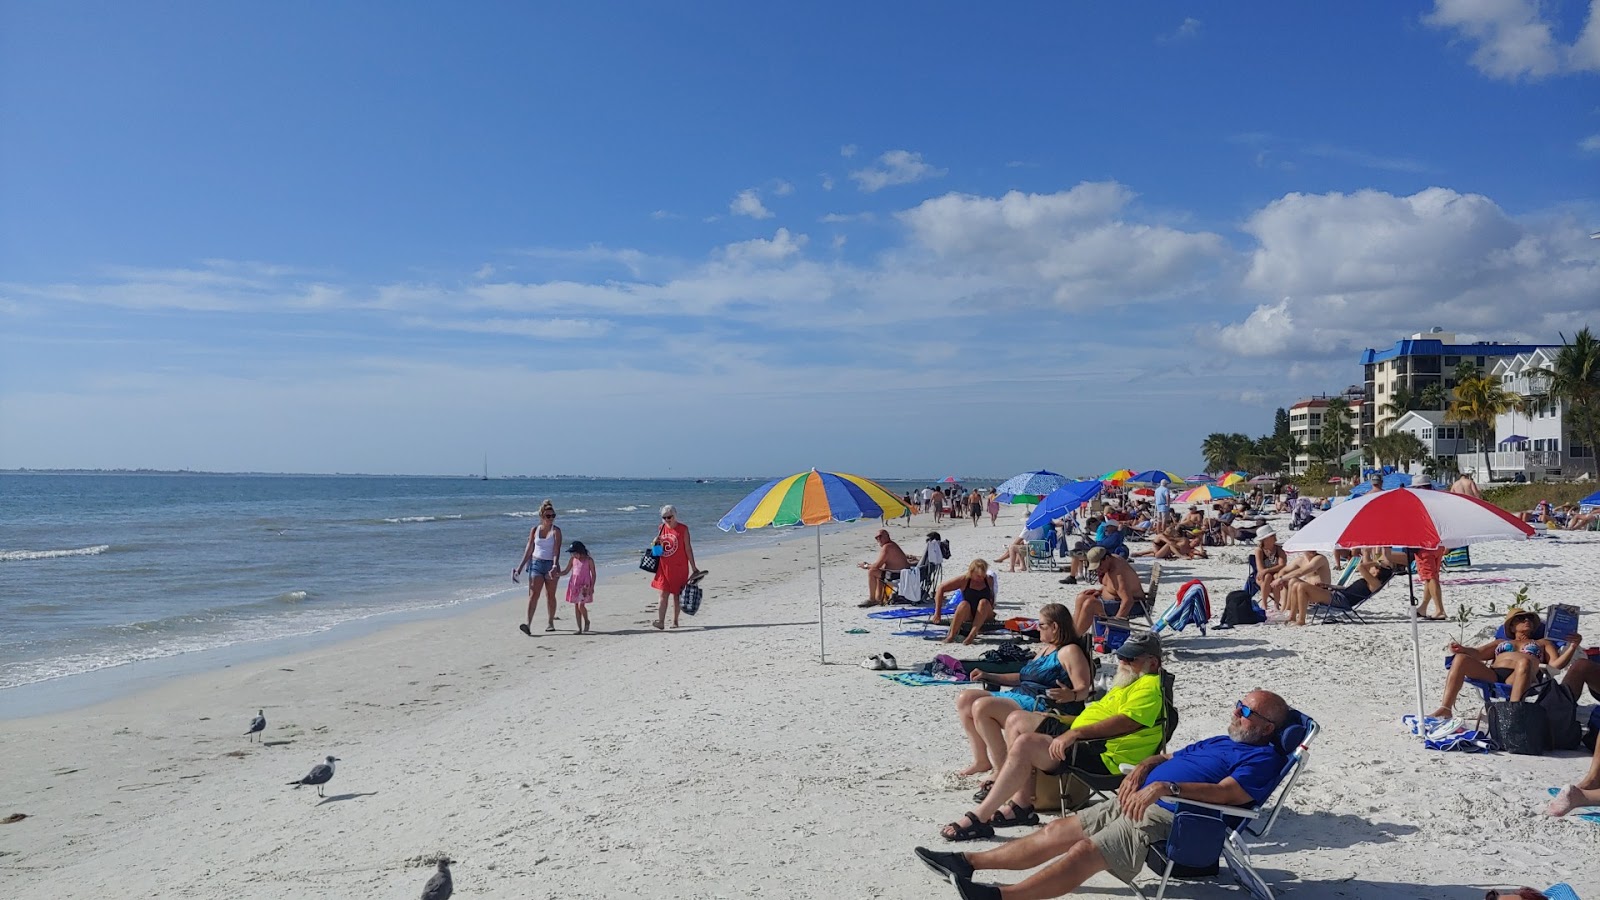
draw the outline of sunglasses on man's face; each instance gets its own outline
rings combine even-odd
[[[1241,700],[1236,702],[1236,709],[1241,717],[1247,719],[1258,716],[1261,720],[1275,726],[1278,724],[1266,716],[1253,709]]]

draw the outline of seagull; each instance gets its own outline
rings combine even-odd
[[[251,737],[264,731],[266,725],[266,721],[264,717],[264,710],[258,710],[258,714],[252,721],[250,725],[249,730],[245,733],[247,737]]]
[[[449,867],[452,861],[447,858],[443,858],[438,861],[438,871],[428,880],[422,893],[422,900],[448,900],[453,892],[453,882]]]
[[[332,756],[328,756],[325,763],[313,766],[309,773],[299,781],[286,783],[295,787],[306,785],[316,786],[319,797],[324,796],[323,786],[330,781],[334,774],[334,763],[341,760]]]

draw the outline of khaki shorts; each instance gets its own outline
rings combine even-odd
[[[1171,830],[1174,813],[1154,803],[1146,810],[1144,822],[1136,823],[1126,818],[1117,800],[1113,797],[1077,813],[1079,824],[1102,855],[1109,873],[1126,883],[1131,883],[1144,866],[1148,849],[1152,843],[1166,840]]]

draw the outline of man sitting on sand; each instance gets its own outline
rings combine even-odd
[[[994,836],[994,828],[1039,824],[1034,805],[1035,769],[1053,775],[1074,768],[1114,775],[1122,764],[1134,765],[1154,753],[1160,746],[1167,713],[1161,690],[1161,645],[1157,635],[1146,632],[1132,636],[1117,649],[1118,668],[1112,688],[1103,698],[1087,705],[1075,718],[1017,710],[1006,717],[1007,756],[978,807],[941,830],[945,840],[961,841]],[[1063,689],[1058,689],[1046,693],[1050,697]]]
[[[880,529],[874,538],[879,545],[879,553],[871,563],[863,562],[858,565],[868,572],[868,595],[866,600],[857,606],[863,607],[878,605],[886,605],[889,601],[885,588],[887,572],[898,572],[911,568],[913,564],[898,544],[891,539],[889,532],[885,529]]]
[[[1145,592],[1139,576],[1128,562],[1099,546],[1087,551],[1085,558],[1086,565],[1095,570],[1099,586],[1081,592],[1075,600],[1074,626],[1081,635],[1091,633],[1096,618],[1104,616],[1125,619],[1144,610]]]
[[[1092,875],[1103,870],[1129,884],[1143,868],[1150,845],[1169,837],[1177,805],[1167,798],[1178,797],[1222,805],[1255,806],[1265,801],[1276,787],[1287,759],[1271,741],[1290,713],[1287,703],[1275,693],[1257,689],[1235,703],[1227,734],[1200,741],[1170,755],[1154,755],[1139,763],[1124,781],[1116,796],[1075,814],[1054,821],[1039,831],[991,850],[968,854],[916,849],[916,857],[951,882],[964,900],[1059,897],[1074,891]],[[1016,885],[981,884],[970,880],[979,869],[1024,870],[1043,867]]]

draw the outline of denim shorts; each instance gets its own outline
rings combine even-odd
[[[554,560],[533,558],[529,561],[528,570],[530,576],[545,577],[553,570],[554,564]]]

